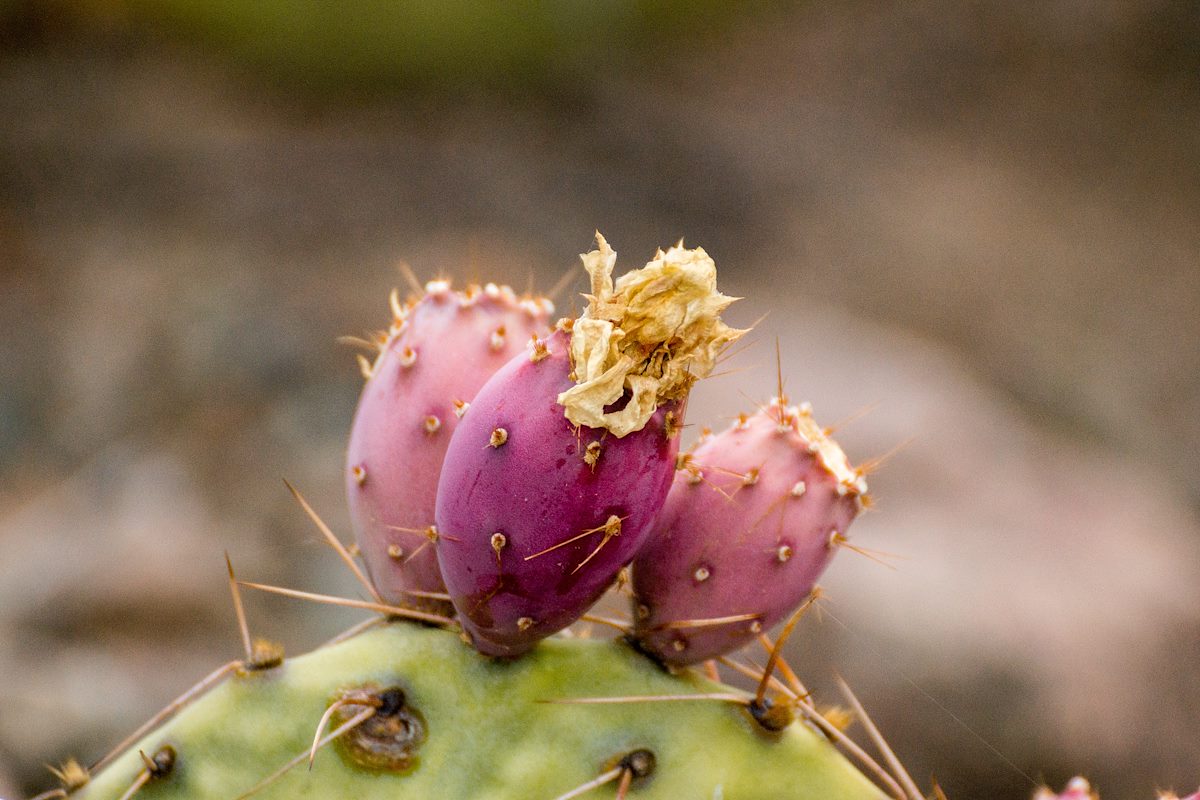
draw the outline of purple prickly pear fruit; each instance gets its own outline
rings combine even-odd
[[[635,638],[641,648],[666,664],[681,665],[697,663],[737,649],[786,616],[808,596],[862,505],[867,487],[861,473],[851,469],[843,452],[813,420],[807,404],[797,409],[779,398],[753,415],[741,415],[731,428],[717,435],[706,435],[693,451],[679,456],[677,473],[652,539],[633,561]]]
[[[560,331],[539,344],[547,355],[537,362],[521,356],[509,363],[479,392],[452,439],[438,492],[438,560],[460,619],[481,651],[496,656],[517,656],[544,637],[571,624],[603,592],[640,545],[668,491],[677,444],[678,404],[661,407],[641,430],[621,438],[569,422],[555,399],[572,386],[567,335]]]
[[[742,333],[721,324],[718,314],[733,300],[715,292],[715,266],[702,250],[672,249],[613,284],[610,275],[616,256],[598,234],[599,249],[582,257],[593,286],[585,314],[511,361],[482,387],[451,440],[437,493],[438,562],[462,625],[480,652],[499,657],[515,657],[579,618],[605,590],[644,543],[670,486],[686,394],[695,379],[707,374],[720,350]]]
[[[490,284],[457,292],[445,281],[432,281],[421,299],[403,305],[392,295],[393,322],[373,364],[363,361],[365,381],[348,445],[346,481],[350,511],[360,550],[376,590],[389,603],[441,613],[449,612],[449,604],[417,593],[445,593],[430,540],[435,533],[434,517],[437,482],[446,448],[464,410],[485,381],[540,331],[546,331],[553,308],[547,299],[518,299],[509,287]]]

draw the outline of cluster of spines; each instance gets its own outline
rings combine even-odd
[[[453,290],[451,280],[438,279],[425,282],[422,293],[412,293],[402,300],[398,289],[393,289],[389,295],[391,321],[387,329],[376,331],[367,339],[350,338],[349,341],[364,345],[370,350],[377,351],[375,360],[359,353],[357,359],[363,379],[370,380],[389,343],[405,332],[410,314],[422,299],[429,298],[439,302],[453,302],[461,309],[470,309],[484,302],[500,303],[506,307],[524,312],[533,324],[544,325],[554,312],[554,304],[549,298],[531,294],[518,295],[509,285],[490,282],[482,285],[471,283],[461,290]],[[504,350],[510,334],[504,326],[498,326],[487,333],[489,345],[495,351]],[[406,366],[414,365],[417,357],[416,351],[409,349],[401,354],[401,363]]]
[[[861,511],[871,505],[866,478],[869,468],[864,466],[852,467],[843,451],[832,440],[833,429],[819,426],[814,419],[812,404],[806,401],[791,406],[786,395],[781,394],[771,398],[759,411],[771,416],[775,423],[775,430],[780,435],[791,433],[803,438],[806,448],[836,480],[836,490],[839,495],[854,497]],[[686,473],[689,483],[700,484],[704,478],[704,467],[693,457],[696,449],[707,443],[716,435],[711,427],[704,426],[691,446],[679,454],[676,467]],[[728,432],[736,432],[749,430],[751,414],[740,412],[729,425]],[[753,485],[757,479],[757,473],[753,468],[742,475],[745,485]],[[806,486],[802,483],[793,484],[792,495],[798,497],[803,495]]]

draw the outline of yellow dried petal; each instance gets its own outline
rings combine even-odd
[[[592,280],[588,307],[573,326],[570,353],[577,384],[557,397],[568,419],[575,424],[607,429],[619,438],[643,427],[661,403],[684,398],[695,380],[709,375],[723,349],[746,332],[725,326],[719,315],[734,299],[717,291],[715,264],[702,248],[688,249],[680,245],[661,251],[643,268],[626,273],[614,283],[611,277],[617,255],[598,232],[596,249],[580,257]],[[628,390],[631,400],[618,411],[604,412]]]

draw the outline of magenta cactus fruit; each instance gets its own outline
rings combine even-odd
[[[641,430],[622,438],[605,435],[606,431],[576,426],[566,419],[555,398],[571,387],[567,335],[560,332],[538,345],[545,358],[518,357],[496,374],[477,396],[452,440],[439,490],[437,556],[461,622],[481,651],[498,656],[520,655],[540,639],[571,624],[603,592],[640,545],[667,493],[679,436],[671,428],[680,408],[675,402],[660,408]]]
[[[755,415],[742,415],[729,429],[717,435],[705,435],[693,452],[680,455],[676,476],[653,537],[633,562],[635,639],[642,649],[666,664],[694,664],[734,650],[786,616],[808,596],[862,506],[867,488],[862,473],[851,468],[842,450],[815,422],[807,405],[795,408],[779,397]]]
[[[389,603],[443,613],[450,611],[447,603],[421,593],[445,593],[430,540],[433,534],[436,488],[442,462],[454,428],[478,389],[538,332],[546,332],[553,306],[547,299],[517,298],[509,287],[492,284],[454,292],[447,281],[428,282],[424,296],[404,305],[392,294],[393,321],[387,334],[381,334],[379,353],[373,364],[362,359],[365,381],[348,445],[346,482],[350,512],[362,556],[377,591]]]
[[[573,623],[599,597],[644,543],[671,484],[685,399],[693,382],[710,371],[720,350],[742,333],[720,323],[719,314],[732,300],[715,291],[715,267],[703,250],[675,247],[614,283],[610,278],[616,255],[598,234],[599,249],[582,257],[593,281],[588,310],[574,323],[561,323],[558,331],[506,365],[481,389],[451,440],[437,494],[438,561],[460,621],[477,648],[489,655],[511,657],[529,650],[539,640]]]

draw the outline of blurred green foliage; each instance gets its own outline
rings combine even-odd
[[[216,49],[278,79],[314,89],[347,87],[378,88],[462,85],[500,88],[563,81],[609,62],[653,60],[658,53],[694,47],[752,11],[759,3],[732,4],[714,0],[85,0],[64,4],[59,0],[32,0],[33,6],[49,4],[87,24],[110,24],[115,20],[138,31],[151,30]],[[6,4],[19,4],[22,0],[0,0],[0,12]]]

